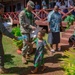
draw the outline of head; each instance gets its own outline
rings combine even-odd
[[[27,9],[30,11],[32,11],[34,7],[34,2],[32,1],[28,1],[27,5]]]
[[[45,35],[45,30],[40,30],[42,31],[39,31],[37,36],[39,39],[43,39],[43,38]]]
[[[54,9],[55,12],[58,12],[59,8],[59,6],[55,6]]]
[[[36,5],[39,3],[35,2]]]
[[[0,3],[0,15],[3,15],[4,13],[4,5]]]

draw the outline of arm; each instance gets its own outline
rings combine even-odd
[[[5,35],[13,39],[13,38],[16,39],[16,37],[7,30],[3,24],[3,23],[0,22],[0,31]]]

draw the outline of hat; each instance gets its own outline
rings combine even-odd
[[[32,1],[28,1],[28,3],[33,9],[34,7],[34,2]]]

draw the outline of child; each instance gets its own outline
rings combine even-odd
[[[37,39],[32,42],[32,44],[36,43],[36,51],[34,61],[34,65],[35,69],[32,71],[30,72],[35,73],[37,72],[39,67],[42,66],[43,66],[42,72],[43,71],[44,71],[46,67],[44,65],[44,57],[43,59],[44,55],[44,47],[46,46],[49,51],[51,48],[50,49],[46,42],[43,38],[45,34],[45,32],[43,31],[39,31],[37,35]]]

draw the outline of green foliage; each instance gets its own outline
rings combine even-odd
[[[19,27],[15,27],[13,28],[11,33],[15,35],[16,36],[21,36],[22,35],[20,31],[20,28]]]
[[[64,61],[63,62],[62,67],[63,67],[65,71],[65,75],[75,75],[75,50],[74,49],[70,49],[70,51],[68,51],[64,52],[65,56],[67,56],[67,58],[64,58],[60,59]]]
[[[70,26],[73,22],[75,20],[75,16],[74,15],[70,15],[66,17],[64,21],[67,22],[68,22],[66,29],[66,30],[70,28]]]
[[[18,37],[19,36],[21,36],[22,35],[20,31],[20,28],[18,27],[14,27],[16,28],[13,28],[11,33]],[[20,40],[17,40],[19,41],[14,40],[14,42],[18,48],[21,48],[22,46],[22,42],[24,41]]]

